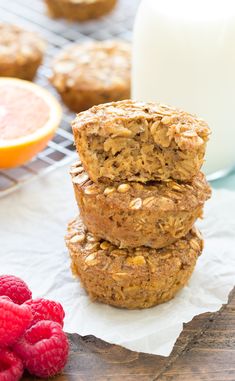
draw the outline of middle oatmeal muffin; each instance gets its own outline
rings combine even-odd
[[[210,131],[206,123],[202,120],[186,112],[169,106],[152,103],[141,103],[128,100],[96,106],[78,115],[72,125],[77,149],[84,167],[93,182],[103,182],[108,184],[131,181],[145,182],[155,180],[166,180],[170,178],[181,181],[191,181],[199,171],[203,163],[206,145]]]
[[[84,223],[90,232],[101,238],[109,241],[113,244],[122,248],[127,247],[131,247],[146,246],[154,248],[160,248],[168,245],[187,234],[194,224],[196,219],[202,215],[202,211],[205,201],[210,197],[211,191],[204,175],[201,173],[194,177],[191,183],[178,183],[172,180],[165,182],[152,182],[145,184],[131,182],[107,187],[103,184],[95,184],[89,179],[88,175],[84,170],[80,162],[78,162],[71,167],[71,174],[76,198],[79,206],[82,219]]]
[[[109,242],[100,240],[95,236],[89,233],[79,218],[69,224],[66,239],[67,246],[69,250],[72,263],[72,270],[75,276],[79,277],[84,287],[92,299],[121,308],[135,309],[136,308],[148,308],[167,301],[173,298],[178,291],[187,284],[194,268],[198,257],[201,253],[203,248],[203,242],[199,232],[194,228],[184,237],[178,240],[173,244],[159,250],[144,247],[121,249],[110,244]]]
[[[51,79],[52,83],[60,94],[65,104],[74,111],[79,112],[101,103],[126,99],[130,97],[130,79],[131,53],[129,44],[122,41],[110,41],[99,42],[97,41],[71,45],[61,52],[54,62],[53,67],[53,73]]]

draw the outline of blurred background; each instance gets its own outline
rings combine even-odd
[[[120,0],[115,8],[112,12],[101,18],[93,21],[86,21],[85,23],[71,22],[61,19],[51,19],[47,14],[46,6],[43,0],[0,0],[0,22],[5,22],[18,25],[28,30],[37,32],[47,42],[47,47],[43,63],[39,68],[35,82],[47,89],[59,99],[57,92],[50,84],[48,79],[51,73],[50,66],[53,59],[63,47],[70,43],[94,40],[123,39],[131,42],[134,19],[140,0]],[[72,161],[76,156],[70,124],[75,114],[71,112],[60,102],[63,107],[63,120],[53,140],[49,143],[45,150],[40,153],[30,162],[20,167],[7,170],[0,170],[0,197],[13,191],[24,183],[29,181],[56,168]]]

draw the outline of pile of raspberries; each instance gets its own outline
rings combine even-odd
[[[67,361],[69,350],[69,346],[67,338],[63,330],[64,311],[60,303],[44,299],[32,299],[32,294],[26,283],[19,278],[9,275],[0,276],[0,381],[16,381],[20,380],[25,369],[32,375],[43,378],[54,376],[60,372],[64,367]]]

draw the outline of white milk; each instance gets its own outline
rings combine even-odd
[[[143,0],[140,6],[135,25],[134,36],[132,95],[134,99],[146,101],[158,101],[176,106],[197,114],[208,122],[212,130],[211,140],[208,146],[207,158],[204,170],[209,174],[235,164],[235,0]]]

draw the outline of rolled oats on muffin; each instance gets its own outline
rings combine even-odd
[[[15,77],[27,80],[33,80],[36,74],[38,68],[42,61],[45,48],[45,43],[39,36],[18,26],[4,23],[0,23],[0,76],[9,77]]]
[[[75,276],[79,277],[82,284],[92,299],[117,307],[131,309],[137,309],[148,308],[172,299],[179,290],[186,285],[191,275],[196,263],[198,257],[201,253],[203,248],[203,242],[199,232],[194,228],[184,237],[178,240],[173,244],[158,250],[144,247],[121,249],[113,245],[106,241],[100,240],[96,236],[89,233],[78,217],[76,220],[69,224],[66,240],[67,246],[69,250],[72,263],[72,270]]]
[[[117,3],[117,0],[45,0],[48,10],[50,16],[54,18],[64,18],[73,21],[79,21],[83,22],[92,19],[96,19],[110,12],[114,8]]]
[[[165,182],[152,182],[144,184],[134,182],[124,183],[114,186],[107,187],[103,184],[95,184],[89,179],[88,175],[84,170],[80,162],[77,162],[71,168],[71,176],[77,201],[80,211],[80,215],[88,230],[100,238],[104,239],[121,248],[144,246],[155,248],[160,248],[168,245],[187,234],[194,224],[197,218],[202,216],[203,207],[205,202],[211,195],[211,190],[203,174],[201,173],[194,177],[191,183],[178,183],[173,180]]]
[[[203,163],[207,141],[210,133],[208,126],[202,119],[181,110],[162,104],[138,102],[127,100],[95,106],[88,110],[78,114],[72,125],[76,147],[84,167],[92,181],[110,184],[131,181],[143,182],[152,181],[164,181],[170,178],[181,181],[191,181],[200,170]]]
[[[119,40],[109,40],[101,42],[96,41],[70,45],[63,50],[54,61],[52,71],[51,82],[57,90],[65,104],[72,110],[76,112],[80,112],[100,103],[122,100],[130,97],[130,81],[131,53],[130,44]]]

